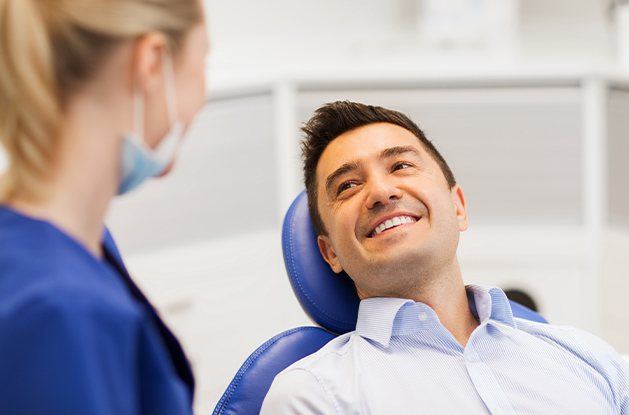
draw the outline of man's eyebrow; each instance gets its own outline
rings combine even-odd
[[[416,148],[412,146],[397,146],[389,148],[382,151],[379,158],[389,158],[394,157],[401,154],[408,153],[413,153],[418,156],[422,156],[421,155],[420,151]]]
[[[325,185],[326,192],[330,192],[333,183],[341,176],[355,170],[359,169],[360,165],[358,161],[351,161],[346,163],[345,163],[338,168],[326,178]],[[412,153],[418,156],[421,156],[420,150],[412,146],[394,146],[396,147],[391,147],[384,150],[380,153],[380,158],[389,158],[406,153]]]
[[[326,192],[330,191],[333,184],[339,177],[343,175],[353,171],[359,169],[359,163],[355,161],[351,161],[343,164],[327,177],[325,182],[325,186]]]

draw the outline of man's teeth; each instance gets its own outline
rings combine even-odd
[[[417,222],[415,218],[408,216],[398,216],[387,220],[378,225],[373,232],[373,237],[383,232],[388,229],[404,224],[412,223]]]

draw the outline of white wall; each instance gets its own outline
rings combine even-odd
[[[461,55],[452,50],[434,51],[428,50],[420,37],[419,18],[422,0],[329,0],[311,1],[270,0],[262,2],[251,0],[206,0],[213,50],[211,57],[213,82],[220,84],[223,79],[240,76],[250,78],[293,70],[311,70],[315,68],[332,68],[350,63],[396,64],[401,65],[446,61],[454,55],[468,63],[473,62],[487,63],[487,57],[474,52]],[[600,61],[613,56],[612,26],[606,2],[602,0],[520,0],[519,40],[514,58],[516,62],[557,62],[576,61],[583,62]]]
[[[608,1],[602,0],[521,0],[521,45],[524,58],[558,61],[563,60],[603,59],[613,55],[613,27],[611,15],[609,14]]]

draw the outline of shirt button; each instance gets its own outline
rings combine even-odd
[[[475,363],[479,361],[479,360],[476,356],[472,354],[468,354],[465,358],[469,363]]]
[[[424,312],[420,312],[418,315],[419,322],[420,321],[426,321],[428,317],[426,313]]]

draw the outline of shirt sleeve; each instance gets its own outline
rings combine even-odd
[[[132,310],[119,309],[96,298],[90,298],[78,292],[62,292],[46,289],[47,293],[17,300],[0,311],[0,414],[95,415],[115,414],[120,415],[135,415],[140,412],[137,389],[136,353],[134,340],[138,318],[134,318]]]
[[[263,403],[260,414],[265,415],[319,415],[340,414],[340,411],[325,386],[314,374],[307,370],[294,368],[279,374],[274,380],[268,393]]]
[[[629,363],[610,345],[598,337],[585,331],[577,329],[572,329],[573,334],[590,356],[588,356],[588,360],[594,363],[599,371],[605,378],[611,387],[616,405],[621,415],[629,415]]]

